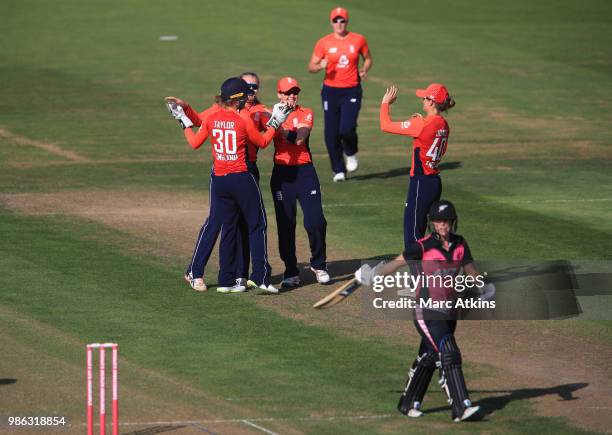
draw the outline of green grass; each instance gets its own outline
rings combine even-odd
[[[0,195],[87,189],[151,189],[177,193],[206,192],[210,153],[190,150],[174,122],[167,116],[162,100],[165,95],[181,96],[202,109],[208,106],[223,79],[249,69],[262,74],[262,101],[273,103],[275,79],[292,74],[302,82],[301,104],[316,109],[311,145],[322,184],[330,247],[359,259],[401,251],[403,206],[408,185],[409,143],[406,138],[383,134],[378,129],[377,108],[387,82],[400,85],[400,98],[391,111],[397,120],[421,108],[413,90],[435,80],[446,83],[458,102],[448,115],[452,135],[443,167],[443,195],[457,204],[461,229],[477,258],[507,260],[542,259],[611,260],[608,241],[612,235],[612,119],[608,97],[612,88],[612,5],[607,1],[488,2],[483,0],[456,2],[353,1],[350,5],[351,29],[367,36],[375,63],[365,87],[359,130],[361,154],[359,176],[341,186],[333,184],[323,139],[319,92],[321,76],[307,74],[306,67],[314,42],[329,30],[326,13],[334,4],[318,1],[290,3],[240,1],[211,5],[193,0],[172,3],[131,0],[126,2],[5,0],[0,7],[0,128],[42,143],[52,143],[92,161],[83,164],[32,145],[18,144],[0,135]],[[69,217],[25,217],[0,208],[0,286],[2,305],[84,342],[104,337],[122,343],[122,357],[219,397],[242,397],[251,408],[276,417],[317,414],[393,414],[397,393],[414,349],[383,339],[349,337],[330,326],[314,326],[257,306],[255,296],[232,298],[188,293],[179,278],[185,257],[144,255],[148,241],[115,229]],[[449,426],[446,410],[414,424],[415,431],[449,430],[515,433],[579,433],[563,419],[538,416],[529,401],[513,400],[478,426]],[[292,427],[309,433],[390,432],[405,430],[405,420],[395,418],[363,421],[292,421]],[[586,322],[560,322],[560,330],[610,345],[610,321]],[[267,180],[271,171],[271,150],[260,153],[261,183],[270,218],[273,209]],[[467,365],[467,375],[495,376],[493,367]],[[430,406],[444,406],[443,397],[432,390]],[[176,42],[159,42],[160,35],[179,35]]]

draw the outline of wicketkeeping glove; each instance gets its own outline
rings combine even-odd
[[[285,121],[293,109],[293,108],[285,104],[281,103],[276,103],[273,107],[272,115],[266,125],[271,128],[278,129]]]
[[[179,124],[183,129],[192,127],[193,123],[185,113],[182,107],[178,105],[173,101],[166,102],[169,113],[177,120]]]

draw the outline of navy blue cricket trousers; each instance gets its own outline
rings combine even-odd
[[[304,217],[304,227],[308,236],[311,253],[310,266],[318,270],[326,269],[326,229],[327,223],[323,213],[319,179],[312,163],[298,165],[274,165],[270,184],[274,202],[278,234],[280,256],[285,265],[284,277],[298,276],[295,235],[297,207],[295,203],[299,201]]]
[[[249,234],[248,225],[243,215],[240,215],[238,222],[237,229],[238,233],[236,235],[237,254],[235,276],[237,278],[245,278],[249,276],[250,253]],[[251,162],[249,165],[249,170],[254,176],[258,184],[260,180],[260,176],[258,168],[255,162]],[[221,249],[229,249],[224,247],[224,238],[222,233],[221,244]]]
[[[221,232],[221,238],[219,250],[228,252],[231,249],[236,249],[236,253],[235,272],[230,271],[220,268],[219,275],[228,276],[228,274],[233,273],[235,278],[244,278],[248,277],[250,258],[249,233],[247,223],[243,216],[240,216],[237,227],[231,228],[223,227],[222,233],[222,224],[220,216],[215,207],[216,203],[212,194],[212,179],[213,175],[211,171],[211,179],[209,185],[209,215],[199,231],[191,260],[186,269],[186,274],[190,274],[195,278],[203,278],[205,267],[207,265],[219,235]],[[255,163],[251,164],[249,169],[259,182],[259,171]],[[239,231],[232,237],[228,238],[223,236],[228,230]],[[236,242],[235,248],[227,245],[235,238]]]
[[[191,260],[187,267],[186,274],[190,274],[195,278],[202,278],[204,275],[204,269],[208,261],[221,230],[221,221],[216,209],[216,203],[212,194],[212,181],[213,175],[211,170],[211,177],[209,183],[209,215],[200,229],[196,242]]]
[[[409,189],[405,205],[404,220],[404,249],[408,251],[408,244],[416,241],[424,236],[427,228],[427,215],[432,204],[440,199],[442,189],[441,180],[438,175],[419,175],[410,177]]]
[[[343,153],[350,157],[358,152],[357,120],[361,106],[362,94],[362,90],[361,85],[349,88],[339,88],[323,85],[321,95],[324,113],[324,135],[333,173],[347,172],[343,157]]]
[[[223,229],[222,234],[223,241],[220,251],[220,263],[219,286],[231,286],[235,284],[236,258],[237,234],[239,234],[237,227],[241,215],[246,222],[248,229],[248,237],[252,262],[252,272],[249,278],[259,285],[263,284],[270,285],[271,269],[268,261],[267,250],[267,224],[264,204],[259,187],[254,175],[248,171],[239,173],[233,173],[223,176],[212,176],[212,193],[216,203],[216,209],[220,217]]]

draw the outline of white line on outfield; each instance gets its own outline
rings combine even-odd
[[[170,425],[215,424],[237,423],[241,423],[246,420],[252,422],[294,421],[322,421],[345,420],[356,420],[379,419],[385,419],[393,416],[390,414],[383,414],[381,415],[365,415],[343,416],[315,417],[282,417],[278,418],[272,417],[250,418],[246,419],[242,418],[228,419],[191,420],[165,421],[133,422],[120,422],[119,426],[137,426]],[[81,426],[85,426],[84,422]]]
[[[274,432],[256,424],[251,422],[248,420],[242,420],[242,423],[257,429],[270,435],[278,435],[278,434]]]

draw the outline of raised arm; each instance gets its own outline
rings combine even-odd
[[[394,103],[397,97],[398,88],[392,85],[389,89],[388,87],[382,100],[380,110],[380,127],[382,131],[395,134],[405,135],[413,137],[417,137],[422,131],[424,123],[423,117],[419,114],[415,114],[408,120],[400,122],[393,122],[390,116],[390,105]]]
[[[168,102],[173,102],[178,105],[182,107],[186,115],[192,122],[196,126],[201,126],[202,122],[199,114],[185,101],[177,97],[169,96],[164,98]]]
[[[203,124],[196,135],[191,128],[184,128],[184,135],[188,142],[192,148],[197,149],[205,142],[208,137],[209,133],[206,124]]]

